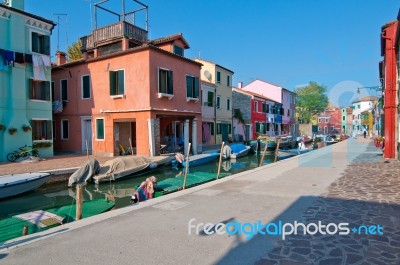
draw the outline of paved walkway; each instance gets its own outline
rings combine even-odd
[[[358,139],[349,140],[297,157],[235,175],[196,187],[69,224],[8,242],[0,247],[0,264],[193,264],[396,264],[400,264],[400,229],[399,162],[391,160],[382,160],[381,152],[372,146],[370,140]],[[188,229],[188,223],[192,218],[195,227],[201,223],[257,222],[268,223],[302,222],[307,223],[320,221],[324,224],[346,222],[350,223],[350,228],[362,225],[383,225],[383,235],[357,235],[352,232],[348,235],[288,235],[284,241],[281,236],[256,234],[246,241],[246,235],[208,234],[204,226],[199,226],[199,235],[195,235],[196,228]]]

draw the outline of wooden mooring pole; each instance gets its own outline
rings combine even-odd
[[[83,184],[77,184],[76,187],[76,220],[78,220],[82,219],[82,214],[83,196]]]
[[[28,231],[29,233],[28,229],[28,225],[24,225],[22,233],[22,236],[28,235]]]
[[[219,178],[221,166],[222,161],[223,149],[225,144],[226,143],[222,142],[220,153],[218,168],[217,179]]]
[[[268,140],[266,140],[265,147],[263,151],[263,154],[259,164],[259,166],[262,166],[263,164],[263,162],[265,155],[268,145]]]
[[[191,142],[190,144],[189,142],[188,147],[186,159],[185,173],[184,176],[183,189],[185,189],[186,188],[187,176],[189,165],[189,155],[191,146]]]
[[[275,157],[274,162],[276,162],[278,158],[279,154],[280,139],[278,139],[277,145],[275,153]]]

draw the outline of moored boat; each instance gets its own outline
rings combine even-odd
[[[231,148],[232,152],[230,156],[231,159],[234,159],[246,156],[249,152],[251,148],[252,147],[244,145],[242,144],[238,143],[236,144],[232,144],[228,146]]]
[[[69,204],[64,206],[56,207],[44,210],[38,210],[16,215],[0,220],[0,242],[4,242],[21,236],[24,228],[27,227],[27,233],[31,234],[46,230],[66,223],[72,222],[76,220],[76,204]],[[82,218],[86,218],[92,216],[108,211],[115,206],[115,202],[101,199],[97,200],[87,201],[83,201],[82,212]]]
[[[9,197],[21,194],[30,191],[37,189],[41,186],[50,178],[51,174],[43,172],[37,172],[33,173],[29,173],[17,174],[6,175],[0,176],[0,199]]]
[[[192,167],[202,165],[215,161],[219,158],[220,154],[215,152],[211,153],[207,153],[189,156],[189,165],[187,166]],[[178,167],[176,166],[186,167],[186,160],[184,160],[181,158],[177,159],[179,158],[177,157],[178,158],[172,161],[173,166]]]

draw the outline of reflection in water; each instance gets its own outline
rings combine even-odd
[[[36,190],[13,198],[0,201],[0,218],[6,217],[20,213],[36,210],[49,208],[75,203],[75,188],[67,188],[67,182],[63,183],[43,186]],[[103,199],[110,195],[114,196],[116,203],[115,208],[120,208],[129,205],[130,201],[130,196],[138,185],[148,177],[152,175],[156,176],[159,181],[169,178],[173,178],[184,174],[183,170],[177,170],[167,166],[159,169],[151,173],[129,179],[124,179],[116,182],[112,182],[97,184],[88,183],[84,188],[83,196],[85,200]],[[230,161],[230,159],[222,162],[221,169],[230,175],[254,168],[258,167],[261,159],[261,155],[252,155]],[[189,169],[189,172],[209,172],[217,174],[218,168],[218,161],[213,163],[195,167]],[[274,156],[270,154],[266,154],[263,165],[268,164],[274,161]]]

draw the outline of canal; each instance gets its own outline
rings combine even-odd
[[[50,185],[45,185],[34,191],[30,192],[8,199],[0,200],[0,219],[11,216],[16,214],[56,207],[75,203],[75,187],[71,188],[67,187],[67,182]],[[115,208],[121,208],[130,204],[130,196],[136,187],[149,176],[156,176],[159,181],[169,178],[173,178],[183,174],[183,169],[174,169],[170,166],[165,166],[146,174],[114,182],[97,184],[89,183],[84,187],[83,192],[84,200],[104,199],[109,195],[115,196]],[[227,176],[255,168],[259,166],[262,155],[253,154],[236,160],[227,160],[222,162],[221,170],[222,176]],[[189,168],[189,172],[211,172],[217,175],[218,167],[218,160],[216,162],[200,166]],[[274,162],[274,155],[266,153],[262,165],[266,165]]]

